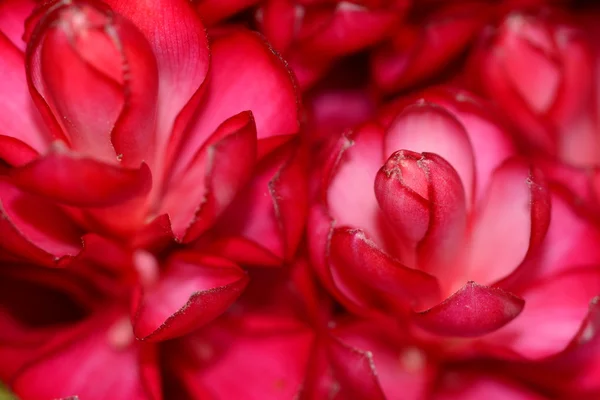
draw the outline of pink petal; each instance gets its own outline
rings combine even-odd
[[[231,237],[254,242],[258,248],[267,250],[281,261],[290,261],[295,255],[303,233],[307,212],[306,154],[298,142],[295,140],[279,148],[259,163],[254,178],[228,209],[215,227],[215,231],[219,237]]]
[[[435,377],[435,365],[429,361],[424,351],[412,344],[410,338],[396,326],[382,322],[366,321],[356,321],[334,328],[333,333],[340,341],[354,349],[371,354],[374,369],[377,374],[377,378],[387,399],[422,399],[430,389]]]
[[[293,0],[270,0],[264,2],[262,6],[256,11],[255,15],[261,31],[274,48],[282,52],[286,51],[292,43],[302,18],[302,6],[298,5]]]
[[[518,316],[525,305],[525,301],[513,295],[498,288],[493,288],[479,285],[469,281],[466,285],[443,302],[432,308],[414,315],[414,319],[417,324],[428,331],[441,336],[472,337],[483,335],[496,330],[507,324]]]
[[[174,175],[176,179],[182,168],[186,166],[192,158],[195,151],[199,148],[224,120],[243,111],[251,111],[255,119],[258,139],[296,133],[298,129],[298,101],[295,86],[289,71],[276,53],[255,33],[242,30],[233,30],[216,37],[211,46],[211,68],[210,81],[202,107],[196,118],[195,123],[179,148]]]
[[[0,32],[0,52],[2,56],[2,63],[0,63],[0,74],[4,78],[0,80],[0,93],[10,93],[10,96],[4,95],[0,97],[0,134],[16,138],[40,153],[47,146],[47,141],[35,120],[35,111],[28,89],[24,66],[25,62],[23,54]]]
[[[4,34],[19,50],[24,51],[26,46],[26,42],[22,38],[24,34],[24,27],[26,18],[30,15],[36,5],[35,1],[31,0],[7,0],[0,2],[0,32]]]
[[[457,172],[465,189],[467,204],[471,205],[474,189],[475,175],[473,150],[464,126],[451,114],[443,108],[434,104],[423,103],[414,105],[405,109],[389,127],[385,138],[384,151],[384,156],[388,157],[397,150],[409,150],[420,153],[425,152],[434,153],[444,158]]]
[[[296,397],[301,389],[307,366],[314,334],[303,326],[284,329],[270,328],[254,331],[249,331],[234,324],[213,324],[207,329],[187,338],[180,345],[181,351],[185,351],[194,362],[186,366],[182,362],[177,366],[178,374],[181,378],[191,398],[210,398],[264,400],[289,399]]]
[[[147,288],[142,288],[141,297],[134,304],[133,318],[134,333],[139,340],[161,341],[184,335],[198,328],[222,314],[238,297],[248,282],[248,277],[238,266],[223,259],[191,253],[179,253],[172,257],[158,282]]]
[[[21,191],[5,180],[0,180],[0,230],[2,238],[1,247],[28,260],[35,261],[45,265],[53,265],[62,258],[75,256],[81,249],[81,232],[62,210],[42,198]]]
[[[382,149],[383,133],[381,128],[376,125],[364,125],[351,133],[342,137],[332,153],[331,163],[332,167],[326,168],[323,185],[327,187],[326,201],[332,218],[341,226],[350,226],[362,229],[366,235],[380,245],[384,242],[384,235],[381,229],[380,209],[373,188],[375,178],[379,169],[384,161]]]
[[[146,194],[151,186],[151,174],[147,165],[143,164],[137,169],[122,168],[86,158],[80,158],[57,145],[55,151],[18,169],[11,171],[11,175],[19,187],[29,192],[37,194],[65,204],[88,207],[99,207],[113,205]]]
[[[528,389],[508,380],[497,378],[493,376],[473,373],[469,374],[465,373],[449,371],[446,381],[442,377],[442,383],[431,398],[433,400],[456,400],[454,399],[475,400],[485,399],[494,400],[542,400],[546,398]]]
[[[97,400],[109,398],[117,400],[131,400],[160,399],[160,391],[154,390],[157,382],[152,382],[154,376],[152,372],[157,356],[155,349],[137,344],[115,341],[114,334],[125,334],[126,325],[119,325],[120,321],[113,316],[101,316],[54,338],[48,345],[46,351],[42,356],[26,365],[19,373],[13,382],[12,387],[16,394],[23,398],[57,398],[77,395],[90,400]],[[95,381],[102,382],[102,385],[90,384]]]
[[[480,205],[473,220],[472,234],[465,260],[463,260],[463,279],[475,279],[483,284],[490,284],[509,275],[518,267],[530,250],[541,243],[547,231],[550,220],[550,203],[549,194],[544,177],[537,171],[519,159],[511,159],[496,170],[487,193],[487,197]],[[499,247],[503,249],[500,253],[495,250]]]
[[[395,231],[402,239],[403,244],[407,246],[409,254],[400,257],[410,260],[412,253],[416,250],[417,264],[421,269],[439,274],[447,274],[462,245],[466,224],[466,214],[465,193],[459,177],[454,168],[438,155],[429,153],[420,154],[402,150],[393,154],[378,174],[375,183],[375,192],[383,212]],[[417,249],[411,248],[411,244]]]
[[[562,352],[577,335],[588,314],[589,305],[593,298],[600,293],[600,268],[578,268],[557,276],[542,283],[525,290],[522,296],[526,302],[524,310],[515,321],[486,338],[486,342],[507,347],[528,359],[539,359]]]
[[[339,382],[340,392],[337,393],[340,399],[353,398],[360,398],[376,400],[385,400],[386,398],[379,381],[372,353],[368,351],[363,351],[350,346],[333,337],[329,344],[329,355],[335,379]]]
[[[200,101],[203,84],[209,68],[209,54],[208,43],[204,26],[187,0],[154,0],[136,4],[126,0],[108,0],[107,3],[117,12],[132,21],[141,31],[149,42],[156,59],[158,70],[158,96],[157,135],[156,144],[158,149],[165,149],[171,141],[173,146],[189,123]],[[212,133],[217,128],[215,124],[208,134]],[[228,117],[237,113],[231,113]],[[159,165],[158,170],[163,166]],[[219,123],[226,118],[222,118]]]
[[[381,251],[373,242],[369,241],[361,231],[337,228],[332,235],[329,252],[331,273],[338,288],[346,295],[357,300],[367,308],[377,306],[389,308],[389,311],[397,313],[414,308],[421,309],[429,307],[439,301],[439,288],[435,278],[415,269],[407,268]]]
[[[176,181],[168,188],[161,211],[170,215],[174,232],[178,239],[188,242],[196,238],[211,226],[251,177],[256,159],[257,148],[256,139],[256,129],[251,112],[244,112],[226,120],[204,144],[199,150],[192,162],[181,178]]]

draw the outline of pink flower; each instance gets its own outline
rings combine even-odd
[[[463,91],[439,89],[426,92],[416,103],[392,106],[379,122],[370,122],[343,136],[332,152],[322,180],[321,199],[312,207],[309,229],[311,255],[320,278],[330,292],[353,313],[370,318],[392,317],[400,319],[420,341],[437,343],[444,357],[461,359],[483,354],[499,358],[535,360],[560,353],[581,334],[590,303],[600,291],[599,253],[595,250],[599,232],[590,220],[577,214],[559,189],[549,189],[540,170],[517,154],[505,130],[495,115],[487,111],[482,101]],[[540,315],[553,314],[541,324]]]

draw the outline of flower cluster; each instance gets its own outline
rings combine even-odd
[[[43,0],[0,0],[0,379],[18,399],[144,400],[177,399],[307,400],[600,399],[600,28],[600,6],[580,0]]]

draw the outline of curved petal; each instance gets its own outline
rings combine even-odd
[[[304,229],[307,212],[306,154],[300,143],[295,140],[276,150],[258,164],[254,178],[231,205],[216,225],[215,232],[219,237],[231,237],[254,242],[258,248],[267,250],[281,261],[292,261],[300,242]]]
[[[149,191],[152,183],[151,173],[147,165],[143,164],[137,169],[122,168],[106,164],[87,158],[81,158],[66,151],[57,145],[56,150],[22,167],[11,171],[11,176],[18,186],[29,192],[41,195],[65,204],[88,207],[98,207],[114,205],[145,194]]]
[[[0,161],[4,161],[11,166],[15,166],[17,167],[22,166],[36,159],[39,154],[30,146],[20,140],[10,136],[0,135]]]
[[[202,89],[209,67],[209,48],[204,26],[187,0],[155,0],[140,2],[133,2],[126,0],[107,0],[106,2],[117,12],[132,21],[141,31],[149,42],[156,59],[158,71],[158,91],[156,147],[160,150],[167,150],[169,145],[175,145],[182,132],[188,125],[201,99]],[[216,128],[216,123],[208,133],[212,133]],[[156,170],[161,170],[163,165],[159,165]],[[198,146],[191,151],[197,151]],[[164,161],[159,157],[159,162]],[[228,117],[237,113],[231,113]],[[226,119],[222,118],[218,123]]]
[[[259,2],[259,0],[231,0],[227,1],[215,0],[199,0],[195,2],[199,14],[207,25],[211,26]]]
[[[365,306],[389,307],[392,312],[403,312],[412,308],[421,309],[427,308],[439,301],[439,287],[435,278],[419,270],[408,268],[385,254],[360,231],[339,228],[334,230],[330,242],[330,266],[332,275],[337,286],[343,292],[358,300]]]
[[[134,302],[133,313],[133,331],[139,340],[161,341],[184,335],[198,328],[222,314],[239,296],[248,282],[248,277],[238,266],[223,259],[190,253],[179,253],[172,257],[159,280],[142,288],[139,298]]]
[[[537,170],[518,159],[511,159],[506,162],[495,172],[484,200],[475,214],[467,253],[462,265],[463,279],[472,279],[485,284],[490,284],[511,274],[523,261],[528,253],[542,242],[546,234],[550,221],[550,195],[544,178]],[[496,250],[499,245],[503,250],[499,254]]]
[[[0,65],[0,74],[3,78],[0,82],[0,93],[6,94],[10,92],[10,96],[6,95],[0,96],[0,134],[12,137],[21,141],[40,153],[46,149],[47,139],[36,122],[34,105],[29,94],[24,66],[26,62],[23,55],[0,31],[0,54],[2,54],[2,61]]]
[[[40,263],[44,265],[54,266],[60,259],[72,257],[78,254],[81,249],[81,232],[62,210],[42,198],[21,191],[5,180],[0,180],[0,231],[2,238],[0,247],[27,260]]]
[[[326,192],[326,200],[329,212],[338,225],[355,227],[364,230],[366,235],[382,246],[385,241],[385,236],[381,229],[382,221],[380,217],[381,213],[373,188],[375,178],[384,161],[382,150],[383,132],[379,126],[370,124],[360,127],[356,130],[341,138],[335,151],[331,153],[333,166],[325,170],[324,184]]]
[[[473,400],[487,399],[492,400],[542,400],[546,398],[530,390],[530,389],[504,379],[497,378],[490,374],[474,373],[465,373],[449,371],[447,380],[442,379],[443,384],[439,386],[431,398],[433,400],[452,400],[456,399]]]
[[[207,139],[224,120],[243,111],[251,111],[255,119],[258,139],[296,133],[299,127],[299,119],[298,100],[294,83],[289,71],[279,56],[257,34],[242,30],[233,30],[216,37],[211,45],[211,73],[205,99],[193,125],[178,150],[174,174],[175,180],[191,160],[194,153]]]
[[[590,302],[600,293],[600,268],[579,268],[560,275],[525,290],[522,295],[526,303],[524,310],[515,321],[485,338],[485,342],[498,346],[506,347],[530,360],[542,358],[557,354],[566,348],[576,336],[587,316]]]
[[[130,325],[125,324],[113,315],[103,315],[54,337],[48,344],[42,356],[30,362],[21,369],[11,384],[15,393],[22,398],[59,398],[77,395],[87,399],[98,400],[109,398],[117,400],[128,400],[157,399],[161,398],[158,378],[155,370],[157,361],[156,349],[129,341],[129,337],[133,339]],[[89,384],[95,379],[104,383],[100,385]],[[61,382],[57,386],[57,378]]]
[[[402,259],[410,259],[415,256],[419,268],[439,276],[453,273],[450,268],[462,247],[467,220],[465,195],[462,183],[454,168],[438,155],[429,153],[422,154],[402,150],[393,154],[379,172],[375,182],[375,193],[383,212],[394,229],[408,246],[408,252],[412,253],[416,250],[416,254],[402,255]],[[410,243],[417,248],[410,249]]]
[[[466,285],[443,302],[428,310],[414,314],[414,319],[417,324],[429,332],[442,336],[459,337],[475,337],[495,331],[508,323],[517,317],[523,309],[525,301],[513,295],[498,288],[493,288],[479,285],[474,282],[468,282]]]
[[[429,103],[420,103],[406,108],[389,127],[385,137],[384,150],[384,156],[388,157],[397,150],[409,150],[420,153],[425,152],[434,153],[444,158],[457,172],[465,189],[467,205],[471,205],[475,187],[475,169],[473,149],[464,126],[451,114],[445,109],[437,105]]]
[[[257,149],[255,124],[251,112],[244,112],[230,118],[220,125],[214,133],[199,150],[189,167],[181,178],[171,183],[166,192],[160,213],[168,213],[171,219],[173,231],[178,239],[188,242],[196,238],[213,224],[251,177],[256,160]]]
[[[123,162],[125,166],[138,165],[143,159],[151,163],[153,155],[154,128],[157,87],[155,62],[150,49],[143,35],[127,21],[115,15],[103,5],[83,2],[49,6],[34,32],[27,53],[27,64],[33,97],[56,138],[64,138],[75,151],[111,163]]]

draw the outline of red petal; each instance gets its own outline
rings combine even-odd
[[[453,400],[457,399],[472,400],[478,400],[482,399],[491,400],[543,400],[547,398],[537,394],[525,387],[516,384],[505,379],[499,379],[491,375],[483,375],[480,371],[476,374],[467,374],[450,370],[447,374],[447,379],[442,379],[442,384],[437,388],[436,393],[430,398],[433,400]]]
[[[417,324],[428,331],[441,336],[472,337],[483,335],[498,329],[517,317],[525,306],[525,301],[513,295],[498,288],[485,287],[469,281],[463,288],[438,305],[426,311],[415,313],[414,318]]]
[[[0,135],[0,161],[3,161],[7,163],[11,166],[21,166],[30,162],[37,158],[38,154],[33,148],[20,140],[9,136]]]
[[[160,212],[168,213],[171,219],[174,232],[178,239],[188,242],[196,238],[211,226],[250,178],[253,172],[257,152],[255,123],[250,112],[244,112],[225,121],[203,145],[182,177],[178,179],[169,187]]]
[[[475,187],[475,170],[473,150],[468,136],[463,125],[451,114],[446,109],[431,103],[415,104],[405,109],[390,126],[385,138],[384,151],[384,156],[388,157],[396,151],[404,149],[420,153],[425,152],[434,153],[444,158],[457,171],[465,190],[467,205],[471,205]]]
[[[407,260],[408,265],[417,265],[422,269],[433,273],[437,276],[450,274],[450,268],[462,246],[466,224],[466,214],[465,193],[459,177],[454,168],[438,155],[427,153],[420,154],[407,151],[400,151],[393,154],[378,174],[375,183],[375,192],[382,210],[394,229],[404,241],[398,246],[405,246],[406,252],[400,252],[402,258]],[[413,260],[415,249],[418,260]]]
[[[550,197],[543,175],[519,159],[512,159],[503,164],[494,174],[487,195],[477,211],[473,223],[471,240],[467,248],[470,249],[461,267],[464,280],[471,279],[486,284],[490,284],[509,275],[518,267],[530,250],[541,243],[546,233],[550,220]],[[504,250],[500,253],[496,251],[499,246]]]
[[[293,141],[277,150],[259,164],[254,178],[247,187],[232,204],[216,227],[216,231],[220,237],[240,237],[244,240],[255,242],[258,248],[267,250],[281,261],[289,261],[294,257],[303,233],[307,210],[306,158],[303,150],[297,141]]]
[[[11,95],[0,95],[0,134],[16,138],[39,152],[43,151],[47,145],[47,141],[35,121],[33,105],[29,92],[24,67],[25,61],[22,53],[0,32],[0,54],[2,54],[2,63],[0,63],[0,74],[3,78],[0,82],[0,93]]]
[[[152,182],[151,174],[147,165],[143,164],[137,169],[122,168],[106,164],[87,158],[81,158],[58,147],[54,151],[43,157],[20,168],[11,171],[11,175],[19,186],[25,190],[66,204],[87,207],[98,207],[114,205],[139,196],[145,195],[150,189]]]
[[[279,135],[291,134],[298,132],[298,100],[294,84],[289,71],[283,62],[256,33],[241,30],[219,35],[212,43],[212,50],[210,84],[207,88],[206,98],[192,128],[179,149],[175,178],[197,150],[224,120],[243,111],[251,111],[255,119],[258,138],[261,139]]]
[[[201,91],[209,66],[209,52],[206,34],[200,19],[187,0],[155,0],[136,3],[126,0],[108,0],[107,2],[113,9],[133,22],[146,37],[155,55],[158,68],[158,83],[157,150],[166,149],[169,142],[175,140],[187,126],[200,100]],[[214,125],[208,135],[218,127]],[[222,118],[219,123],[226,119]],[[157,170],[162,168],[158,165]]]
[[[258,9],[255,15],[261,31],[274,48],[284,53],[292,43],[302,17],[300,11],[302,6],[295,4],[295,2],[290,0],[268,0],[263,3],[262,7]]]
[[[179,253],[172,257],[158,282],[146,289],[142,289],[142,297],[135,303],[133,319],[135,336],[142,340],[161,341],[184,335],[209,322],[224,312],[238,298],[248,281],[248,277],[238,266],[223,259],[199,255],[194,253]]]
[[[6,0],[1,2],[0,3],[0,32],[4,34],[14,45],[22,51],[25,51],[26,44],[23,38],[25,21],[34,9],[36,5],[35,0]]]
[[[386,398],[378,379],[372,353],[368,351],[362,351],[352,347],[333,337],[329,344],[329,354],[335,379],[339,382],[340,392],[337,393],[340,399],[345,399],[354,398],[376,400],[385,400]]]
[[[1,247],[10,252],[28,260],[51,266],[62,258],[75,256],[81,249],[81,233],[71,220],[58,208],[44,199],[21,191],[7,182],[0,180],[0,230],[2,238]]]
[[[281,329],[271,328],[254,331],[247,331],[235,324],[212,324],[207,330],[186,338],[180,345],[181,351],[185,351],[188,357],[193,358],[195,362],[187,367],[181,363],[177,366],[178,373],[187,388],[190,398],[208,398],[266,400],[289,399],[295,398],[300,390],[305,375],[313,339],[312,331],[300,326]]]
[[[13,382],[12,386],[16,394],[23,398],[57,398],[77,395],[90,400],[112,399],[119,400],[161,399],[160,390],[156,391],[156,378],[152,370],[155,366],[157,355],[155,349],[137,344],[111,343],[113,330],[121,328],[119,320],[112,315],[96,318],[57,336],[49,343],[43,356],[31,362],[22,369]],[[96,381],[103,385],[92,384]]]
[[[337,287],[346,295],[369,307],[386,306],[397,313],[413,308],[422,309],[430,306],[439,300],[439,288],[435,278],[418,270],[407,268],[378,249],[375,244],[367,239],[362,231],[350,230],[343,230],[339,228],[334,230],[330,245],[330,264],[331,272]]]
[[[223,20],[259,2],[259,0],[230,0],[226,1],[216,0],[198,0],[196,6],[200,16],[207,25],[211,26],[222,20]]]
[[[526,303],[524,310],[514,322],[486,337],[486,341],[498,346],[507,347],[526,358],[531,359],[539,359],[562,352],[577,335],[588,314],[589,305],[593,298],[600,293],[600,268],[579,268],[555,277],[535,286],[525,290],[522,296]]]

